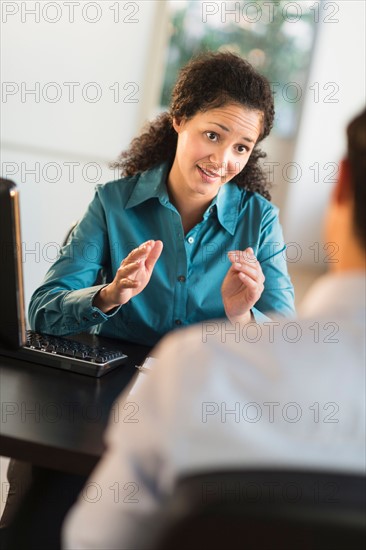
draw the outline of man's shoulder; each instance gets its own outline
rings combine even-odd
[[[259,324],[254,322],[244,325],[237,323],[233,324],[224,319],[211,320],[182,330],[167,337],[160,346],[161,353],[169,353],[176,358],[177,366],[181,365],[188,376],[194,365],[206,366],[210,369],[215,366],[229,372],[231,367],[245,365],[249,368],[256,368],[260,365],[270,368],[272,364],[280,366],[283,372],[294,367],[305,369],[318,365],[324,367],[325,363],[342,366],[344,356],[353,357],[355,364],[359,364],[357,358],[364,344],[362,334],[365,329],[365,321],[351,315],[340,316],[323,314],[318,317],[298,318],[273,318],[269,321]]]

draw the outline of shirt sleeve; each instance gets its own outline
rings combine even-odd
[[[65,335],[88,330],[93,326],[103,322],[115,314],[119,308],[114,309],[111,315],[105,314],[97,308],[92,305],[94,297],[104,285],[94,285],[98,274],[103,266],[110,262],[107,230],[104,210],[98,195],[98,187],[94,199],[90,204],[85,215],[74,230],[68,243],[61,249],[59,257],[46,274],[43,284],[33,293],[29,307],[29,321],[32,329],[41,332],[58,335]]]
[[[272,312],[279,316],[288,317],[292,317],[295,311],[294,302],[294,290],[287,270],[286,253],[286,246],[284,240],[281,226],[279,222],[277,209],[273,208],[263,215],[260,240],[256,254],[257,258],[261,265],[262,270],[265,277],[264,290],[261,297],[252,310],[253,316],[257,322],[269,321],[269,317],[265,314]]]
[[[113,405],[105,438],[107,448],[102,458],[88,480],[76,503],[71,510],[63,527],[63,550],[139,548],[139,536],[144,536],[151,530],[146,526],[163,501],[171,492],[174,481],[173,467],[169,449],[173,442],[173,434],[170,425],[175,423],[165,413],[165,408],[171,406],[171,398],[168,388],[173,373],[169,358],[176,357],[175,344],[172,349],[168,344],[169,356],[149,374],[138,374],[144,378],[135,394],[129,394],[131,387],[126,389]],[[177,398],[178,389],[176,384],[171,393]]]

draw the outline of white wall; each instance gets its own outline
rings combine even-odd
[[[154,36],[162,9],[163,2],[75,2],[74,15],[68,2],[29,2],[2,2],[2,118],[1,124],[2,146],[1,168],[3,176],[13,179],[20,186],[26,304],[34,289],[38,286],[57,252],[56,243],[61,243],[71,223],[80,218],[93,195],[95,183],[102,183],[114,178],[114,173],[108,169],[108,162],[115,158],[137,132],[142,122],[141,104],[149,93],[149,82],[145,75],[151,74]],[[37,89],[37,95],[25,92]]]
[[[346,138],[345,129],[350,120],[365,107],[365,69],[366,65],[365,28],[365,2],[354,0],[328,3],[329,7],[325,17],[320,17],[320,27],[309,78],[298,138],[293,159],[302,175],[298,180],[289,185],[283,219],[286,239],[295,242],[299,245],[299,266],[323,270],[336,255],[328,256],[336,250],[335,244],[324,250],[321,236],[324,213],[330,191],[337,176],[338,164],[346,150]],[[316,253],[319,245],[319,262],[316,261]],[[296,258],[296,248],[292,247],[293,258]],[[319,167],[319,177],[317,182],[316,171]],[[339,9],[335,14],[334,5]]]

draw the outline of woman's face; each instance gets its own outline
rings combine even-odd
[[[172,169],[172,182],[176,188],[178,184],[181,191],[185,191],[189,194],[199,195],[211,200],[217,193],[220,187],[233,178],[245,167],[262,129],[262,113],[236,104],[228,104],[221,107],[212,109],[202,113],[198,113],[191,119],[173,120],[173,125],[178,135],[176,154]]]

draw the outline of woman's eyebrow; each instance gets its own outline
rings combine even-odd
[[[209,121],[210,124],[213,124],[218,126],[222,129],[227,132],[230,132],[230,130],[225,126],[216,122],[211,122]],[[255,143],[253,142],[255,141],[250,138],[246,137],[242,137],[242,139],[250,143]]]
[[[227,132],[230,132],[229,128],[228,128],[225,126],[216,122],[210,121],[209,122],[209,123],[219,126],[220,128]]]

